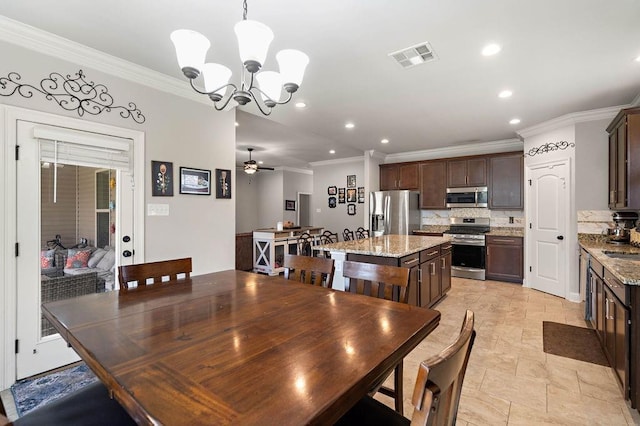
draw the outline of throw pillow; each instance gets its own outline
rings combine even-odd
[[[41,253],[40,259],[41,265],[41,269],[43,269],[52,268],[54,263],[54,254],[55,250],[42,250]]]
[[[85,268],[88,266],[88,261],[91,254],[91,250],[87,249],[69,249],[66,264],[64,269]]]
[[[91,268],[95,268],[98,263],[104,256],[107,252],[106,250],[99,248],[97,248],[91,255],[88,261],[88,267]]]
[[[96,266],[96,268],[105,271],[107,271],[114,267],[115,261],[115,251],[113,250],[108,250]]]

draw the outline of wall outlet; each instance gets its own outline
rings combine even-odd
[[[319,208],[317,208],[316,211],[316,213],[321,213],[321,209]]]
[[[515,217],[511,216],[509,218],[509,223],[512,224],[514,223],[514,218]]]

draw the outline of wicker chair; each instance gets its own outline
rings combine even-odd
[[[43,303],[67,299],[80,296],[104,291],[104,280],[99,280],[96,272],[89,272],[89,273],[78,275],[70,275],[57,277],[41,276],[41,302]],[[41,338],[58,332],[52,324],[41,315]]]

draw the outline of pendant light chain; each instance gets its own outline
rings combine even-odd
[[[248,9],[247,5],[247,1],[245,0],[243,0],[243,20],[247,20],[247,9]]]

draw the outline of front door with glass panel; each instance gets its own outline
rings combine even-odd
[[[122,221],[122,217],[133,217],[133,202],[125,197],[133,197],[132,190],[120,188],[131,184],[129,172],[116,169],[106,160],[101,168],[98,154],[85,162],[72,157],[51,162],[49,148],[43,148],[41,141],[34,137],[34,129],[38,124],[19,121],[17,130],[20,155],[16,170],[17,200],[17,234],[21,252],[17,258],[17,327],[18,351],[16,358],[16,371],[18,379],[33,375],[77,361],[78,357],[41,313],[41,303],[110,290],[116,287],[116,265],[121,263],[119,254],[121,249],[119,228],[132,238],[132,219]],[[54,156],[58,156],[55,145]]]

